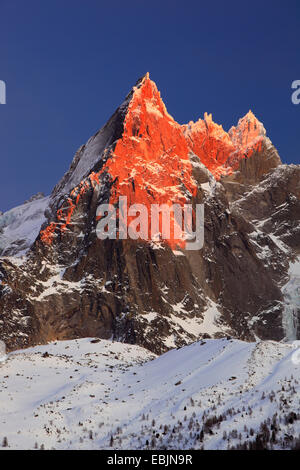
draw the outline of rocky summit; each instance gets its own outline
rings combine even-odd
[[[46,343],[50,341],[90,337],[116,340],[142,346],[157,354],[201,339],[229,336],[248,341],[261,339],[282,340],[300,339],[300,223],[300,165],[283,165],[262,124],[251,111],[227,132],[206,113],[199,121],[181,125],[169,115],[155,83],[146,75],[139,80],[107,123],[77,151],[68,171],[57,184],[49,198],[39,194],[20,206],[0,215],[0,337],[10,350]],[[147,209],[153,204],[193,204],[204,204],[204,244],[201,250],[188,251],[184,242],[172,236],[168,240],[126,239],[98,239],[96,231],[98,206],[105,203],[115,206],[120,196],[126,196],[129,204],[143,204]]]

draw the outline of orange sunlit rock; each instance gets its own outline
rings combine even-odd
[[[204,119],[184,125],[179,125],[168,113],[155,84],[147,73],[139,85],[135,87],[125,117],[122,137],[117,141],[114,150],[99,173],[93,172],[72,191],[63,207],[57,211],[57,222],[52,222],[45,230],[41,231],[41,238],[44,243],[51,244],[57,230],[63,233],[68,227],[83,194],[88,190],[99,184],[99,175],[105,171],[109,174],[113,183],[111,190],[110,203],[117,204],[119,196],[127,196],[128,206],[135,204],[143,204],[147,208],[149,216],[147,233],[141,233],[141,238],[150,239],[151,215],[151,204],[182,205],[189,202],[197,193],[197,186],[192,174],[192,167],[189,157],[191,153],[197,155],[200,160],[217,179],[236,170],[241,159],[250,157],[254,151],[260,150],[265,133],[264,128],[251,111],[234,127],[227,133],[221,126],[213,122],[211,114],[205,113]],[[173,223],[171,226],[171,236],[167,241],[172,248],[178,245],[184,248],[184,242],[175,238]],[[128,225],[136,217],[128,217]]]
[[[249,158],[255,151],[260,151],[265,132],[264,128],[251,111],[244,117],[240,120],[237,127],[232,127],[228,133],[224,131],[223,127],[213,122],[211,114],[204,113],[204,119],[195,123],[191,122],[183,127],[191,151],[198,156],[201,161],[218,180],[222,175],[226,175],[231,173],[238,168],[240,160],[246,157]]]
[[[51,222],[46,228],[46,229],[41,231],[40,233],[41,239],[45,244],[51,245],[52,242],[54,237],[54,234],[57,224],[53,222]]]
[[[236,150],[227,132],[225,132],[222,126],[213,122],[212,115],[205,113],[203,120],[199,119],[196,123],[191,122],[187,125],[184,125],[183,128],[190,150],[199,157],[200,160],[217,179],[222,175],[230,173],[231,169],[225,167],[225,163],[226,163],[230,154]]]
[[[168,114],[155,84],[146,75],[141,87],[135,90],[134,94],[129,106],[124,125],[123,137],[117,143],[112,158],[107,161],[106,167],[108,172],[115,181],[111,199],[111,203],[116,203],[120,195],[127,196],[128,205],[139,203],[146,205],[149,215],[151,211],[151,204],[178,204],[182,206],[190,200],[191,196],[195,196],[197,190],[196,183],[192,175],[192,166],[189,159],[189,148],[181,126]],[[168,243],[174,247],[176,243],[173,232]],[[142,234],[149,239],[150,234]],[[129,217],[128,224],[133,219]],[[178,244],[183,245],[183,243],[177,241]],[[149,218],[149,227],[151,226]]]
[[[239,164],[240,159],[247,157],[247,158],[251,157],[254,151],[260,151],[262,146],[263,139],[266,134],[264,127],[250,110],[243,118],[239,120],[237,127],[232,127],[228,134],[234,146],[235,150],[232,154],[230,154],[227,161],[227,165],[231,167],[232,171],[236,170]]]

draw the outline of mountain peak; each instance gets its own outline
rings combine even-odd
[[[250,108],[247,114],[246,112],[245,118],[248,118],[250,120],[255,120],[256,118],[255,114],[253,113],[251,109]]]
[[[239,119],[237,126],[233,126],[229,131],[229,135],[234,145],[239,151],[241,155],[246,154],[251,147],[256,147],[262,140],[266,135],[266,131],[262,123],[259,121],[251,110],[243,117],[244,118]]]
[[[147,72],[139,78],[136,82],[134,86],[132,87],[131,92],[135,90],[137,88],[141,86],[145,81],[150,80],[150,76],[149,72]],[[130,96],[130,93],[129,94]]]
[[[82,195],[86,190],[87,185],[96,186],[105,173],[113,183],[109,202],[116,203],[119,196],[127,196],[128,203],[142,203],[147,207],[154,202],[167,204],[186,203],[188,198],[197,193],[197,187],[193,175],[193,170],[189,154],[195,154],[217,180],[238,170],[240,161],[261,150],[266,133],[264,127],[250,110],[228,133],[218,124],[213,121],[212,114],[204,113],[204,118],[181,126],[168,112],[155,83],[147,72],[134,86],[124,102],[117,110],[105,126],[83,146],[79,150],[75,156],[69,171],[55,188],[52,195],[53,206],[57,211],[58,224],[50,226],[41,238],[48,242],[51,238],[57,226],[65,230]],[[60,201],[65,199],[68,194],[67,210],[62,214]]]
[[[11,249],[31,249],[27,258],[15,262],[10,258],[2,259],[0,265],[0,309],[3,313],[0,324],[1,339],[7,342],[9,348],[30,346],[34,343],[85,336],[102,337],[137,343],[158,352],[183,345],[205,335],[228,335],[250,340],[255,338],[278,339],[299,337],[295,320],[294,292],[288,288],[288,259],[294,261],[299,248],[297,190],[300,168],[278,167],[276,152],[262,133],[263,126],[250,112],[228,133],[207,114],[195,123],[180,126],[167,112],[155,83],[145,76],[133,89],[105,126],[78,150],[68,172],[51,196],[50,211],[46,200],[45,224],[40,200],[24,205],[19,218],[19,208],[9,222],[6,213],[1,219],[3,231],[0,238],[6,256],[11,256]],[[186,251],[185,240],[176,240],[175,223],[182,223],[170,209],[170,235],[163,241],[161,219],[153,237],[151,231],[151,204],[161,205],[191,205],[196,213],[199,202],[205,204],[204,245],[202,250]],[[120,195],[127,198],[127,215],[123,221],[128,227],[129,239],[99,240],[97,228],[100,204],[112,204],[116,209],[116,229],[122,216],[118,208]],[[131,216],[133,204],[143,204],[141,217]],[[35,228],[41,232],[35,242],[27,242],[35,233]],[[133,241],[129,229],[134,227],[136,237]],[[285,308],[283,302],[284,296],[288,299]]]
[[[106,125],[92,137],[88,141],[86,145],[82,146],[76,154],[69,170],[55,188],[52,195],[55,200],[68,193],[93,171],[99,171],[109,156],[113,155],[116,146],[123,145],[126,139],[128,145],[132,146],[135,139],[140,140],[141,151],[140,156],[147,161],[151,160],[156,161],[158,157],[157,152],[163,155],[167,146],[174,147],[173,139],[181,141],[181,158],[185,159],[186,152],[190,151],[198,156],[201,161],[217,179],[233,171],[230,162],[234,160],[236,164],[246,153],[249,157],[249,148],[257,145],[266,135],[265,129],[251,110],[227,133],[220,124],[214,122],[211,114],[204,112],[204,118],[194,122],[190,121],[187,125],[179,125],[168,112],[155,82],[151,80],[149,71],[137,81],[123,103],[116,111]],[[162,148],[159,142],[163,126],[164,142]],[[230,158],[234,154],[234,159]]]
[[[168,119],[171,118],[167,111],[164,103],[158,90],[156,83],[150,79],[149,72],[147,72],[133,89],[133,93],[129,102],[126,118],[135,109],[137,114],[143,111],[139,119],[146,119],[146,113],[160,113]]]
[[[246,126],[248,126],[248,130],[254,129],[258,131],[259,132],[264,131],[264,135],[266,132],[263,126],[263,125],[252,111],[253,110],[249,110],[242,118],[240,118],[236,127],[233,126],[232,129],[237,128],[243,129],[242,128],[246,129]]]
[[[144,76],[145,81],[146,80],[150,80],[150,73],[148,72],[147,71],[145,75]]]

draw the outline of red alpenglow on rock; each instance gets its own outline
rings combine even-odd
[[[232,174],[238,167],[241,160],[250,157],[255,152],[260,150],[266,134],[264,128],[251,111],[239,121],[237,127],[232,127],[228,133],[219,125],[213,122],[211,114],[204,113],[204,119],[181,126],[168,113],[156,85],[149,77],[148,72],[136,85],[122,106],[125,110],[122,126],[122,132],[112,147],[107,146],[99,156],[99,160],[105,156],[106,161],[99,171],[93,171],[71,190],[64,205],[57,211],[56,220],[52,222],[40,233],[42,242],[51,246],[56,232],[64,233],[71,221],[82,194],[91,187],[98,185],[100,176],[107,173],[113,183],[110,192],[110,203],[117,204],[119,196],[127,196],[129,205],[140,203],[146,206],[150,215],[150,204],[190,204],[197,193],[197,184],[193,176],[193,169],[190,158],[194,153],[217,180],[224,176]],[[184,249],[184,241],[175,240],[171,229],[171,239],[166,241],[174,248],[177,244]]]

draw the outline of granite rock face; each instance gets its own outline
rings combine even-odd
[[[227,133],[206,114],[203,120],[181,126],[168,113],[154,82],[148,76],[142,77],[104,127],[78,150],[68,172],[55,187],[45,207],[37,236],[24,256],[17,256],[17,249],[0,259],[0,338],[6,342],[9,350],[58,339],[69,339],[88,336],[114,339],[141,345],[158,354],[172,347],[178,347],[204,337],[232,336],[249,341],[257,338],[283,340],[300,338],[298,302],[287,300],[286,288],[291,279],[290,268],[297,264],[300,249],[300,166],[283,165],[264,128],[251,111]],[[139,203],[150,209],[151,204],[205,204],[204,244],[202,250],[187,251],[184,241],[178,241],[172,233],[169,240],[101,240],[96,236],[97,209],[100,203],[117,204],[119,196],[127,196],[128,204]],[[296,274],[288,299],[299,287]]]

